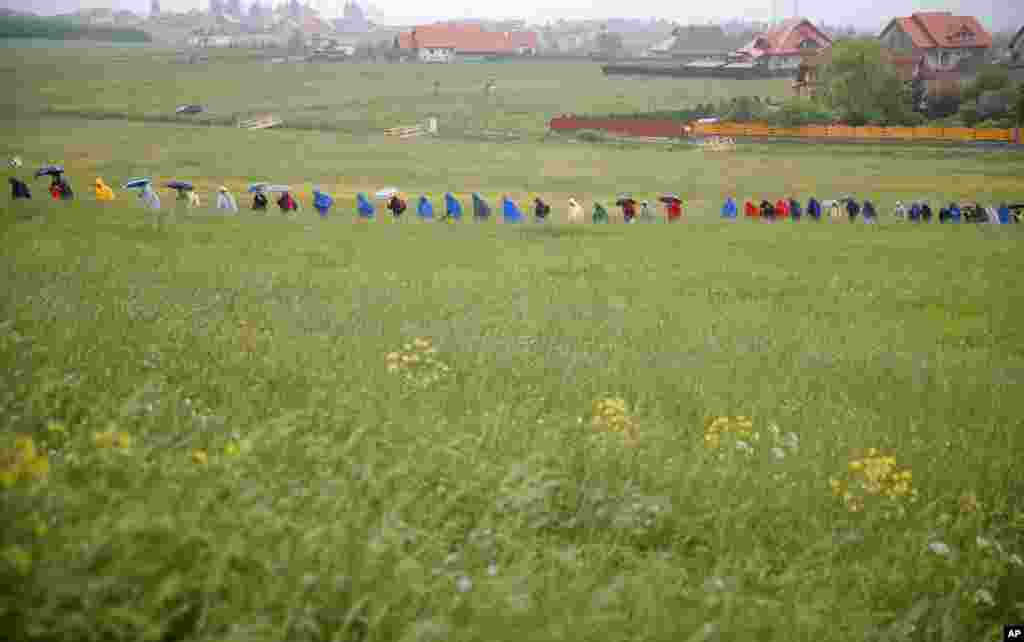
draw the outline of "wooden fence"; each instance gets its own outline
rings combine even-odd
[[[774,127],[760,123],[743,123],[689,124],[671,120],[616,118],[579,118],[572,116],[561,116],[550,120],[550,129],[554,131],[569,131],[585,129],[598,130],[639,137],[658,137],[679,138],[688,136],[747,137],[841,140],[871,140],[1008,143],[1024,145],[1024,137],[1020,129],[992,129],[913,127],[854,127],[841,125],[790,127]]]
[[[776,138],[802,138],[848,140],[891,140],[914,141],[960,142],[986,142],[1024,144],[1018,129],[935,128],[931,127],[892,127],[809,126],[788,128],[774,127],[757,123],[719,123],[715,124],[694,124],[693,133],[699,136],[738,136]]]

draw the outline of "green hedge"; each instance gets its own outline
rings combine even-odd
[[[152,42],[152,38],[147,32],[137,29],[94,26],[79,24],[70,19],[57,17],[52,18],[28,16],[0,16],[0,38],[29,38],[59,40],[91,40],[115,42]]]

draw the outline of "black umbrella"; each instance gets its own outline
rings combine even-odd
[[[35,176],[37,178],[49,175],[50,176],[59,176],[64,173],[64,167],[57,165],[49,165],[43,167],[36,171]]]
[[[193,191],[193,185],[189,182],[185,181],[173,180],[165,183],[165,187],[181,191]]]
[[[675,194],[666,194],[661,196],[660,196],[658,200],[663,203],[668,204],[674,203],[681,202],[681,199]]]

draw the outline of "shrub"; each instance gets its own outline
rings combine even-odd
[[[587,142],[601,142],[607,139],[607,135],[601,130],[583,129],[576,132],[575,138]]]
[[[973,102],[966,102],[968,103],[963,103],[957,113],[958,118],[968,127],[974,127],[976,123],[980,122],[981,118],[977,104]]]
[[[785,127],[797,127],[807,125],[827,125],[835,120],[834,114],[827,109],[811,100],[798,98],[785,101],[779,111],[775,112],[770,120],[774,124]]]

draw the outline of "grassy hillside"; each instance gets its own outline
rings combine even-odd
[[[0,17],[0,39],[39,39],[62,40],[93,40],[131,43],[152,42],[150,35],[139,29],[96,26],[82,24],[68,18],[56,17],[21,16],[6,15]]]

